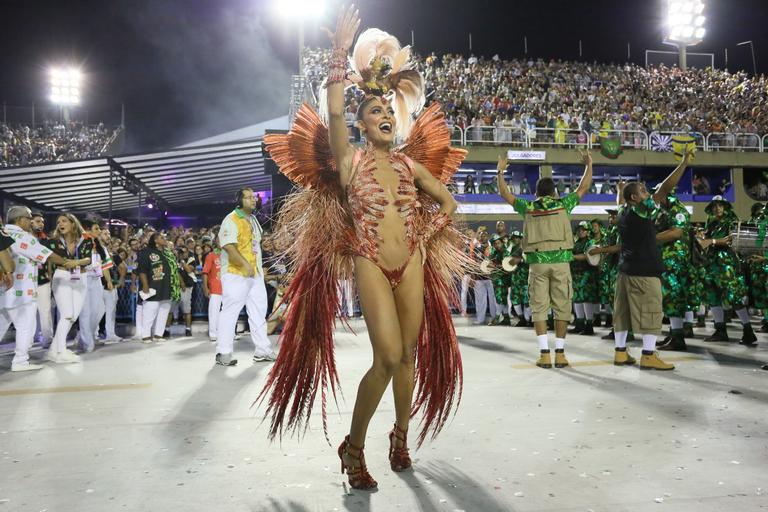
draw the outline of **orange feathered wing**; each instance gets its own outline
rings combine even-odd
[[[326,407],[329,387],[334,401],[339,383],[335,364],[333,334],[338,306],[338,280],[351,278],[352,260],[349,250],[353,228],[342,198],[342,190],[330,149],[328,129],[310,107],[302,105],[291,130],[286,134],[264,136],[265,147],[281,170],[298,188],[286,198],[281,208],[273,233],[276,248],[293,278],[282,300],[290,306],[281,336],[279,355],[257,400],[269,397],[266,415],[271,416],[270,437],[282,436],[284,430],[294,432],[306,429],[317,393],[321,395],[323,427],[327,437]]]
[[[466,150],[451,147],[450,134],[440,104],[435,102],[425,109],[415,123],[405,143],[398,149],[413,160],[418,162],[428,169],[432,175],[443,183],[448,183],[456,172],[467,154]]]
[[[331,151],[328,129],[314,110],[304,103],[299,110],[290,131],[286,134],[268,134],[264,136],[264,146],[278,166],[281,172],[296,185],[303,188],[322,188],[328,186],[336,189],[339,185],[335,164]]]
[[[460,308],[456,285],[474,264],[464,252],[465,241],[462,234],[445,214],[440,213],[440,205],[421,190],[418,195],[421,206],[416,209],[417,232],[421,234],[426,254],[424,265],[424,287],[425,308],[424,319],[416,350],[416,384],[411,416],[421,413],[420,431],[417,440],[419,446],[428,438],[434,438],[441,430],[461,400],[463,374],[460,350],[451,315],[451,307]],[[467,154],[465,150],[451,147],[450,134],[439,104],[433,103],[417,119],[407,140],[399,149],[410,158],[424,166],[433,176],[444,184],[449,183]]]

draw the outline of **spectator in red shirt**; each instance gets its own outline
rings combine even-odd
[[[218,321],[222,303],[222,287],[220,277],[220,264],[218,242],[217,243],[217,249],[206,256],[205,262],[203,268],[203,290],[204,294],[209,300],[208,312],[209,324],[209,337],[211,342],[217,342]]]

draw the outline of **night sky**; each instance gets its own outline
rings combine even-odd
[[[86,75],[83,97],[89,120],[118,124],[121,104],[125,103],[129,151],[139,151],[172,146],[283,115],[287,112],[290,73],[297,72],[297,26],[274,15],[273,0],[70,0],[7,0],[2,2],[4,23],[0,36],[3,50],[0,99],[8,105],[48,106],[46,70],[56,63],[71,62],[81,66]],[[506,58],[523,57],[523,35],[528,37],[529,57],[578,59],[578,40],[582,40],[585,61],[625,62],[628,41],[634,62],[643,63],[645,49],[672,49],[663,45],[662,0],[506,1],[360,0],[362,26],[375,26],[395,34],[406,45],[414,29],[417,52],[469,52],[469,32],[472,36],[473,54]],[[753,69],[749,46],[736,47],[739,41],[754,40],[759,72],[768,72],[768,0],[705,0],[708,32],[704,42],[688,51],[715,53],[715,66],[724,67],[724,50],[728,48],[730,70]],[[341,1],[332,1],[324,20],[306,23],[306,45],[326,45],[326,37],[317,27],[332,24]]]

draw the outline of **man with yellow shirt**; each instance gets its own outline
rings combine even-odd
[[[236,208],[223,220],[219,233],[219,242],[222,249],[221,257],[222,308],[219,319],[219,330],[217,344],[216,364],[233,367],[238,362],[233,356],[235,329],[240,312],[245,305],[247,311],[251,338],[255,348],[253,362],[275,361],[276,357],[267,335],[266,315],[267,311],[267,296],[262,267],[261,237],[262,229],[256,217],[253,213],[256,206],[256,197],[252,189],[246,187],[238,190]]]

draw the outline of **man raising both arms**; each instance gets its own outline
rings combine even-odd
[[[529,267],[528,285],[532,317],[541,355],[536,364],[542,368],[551,368],[552,364],[547,334],[547,317],[550,306],[553,310],[555,323],[555,366],[560,369],[569,365],[564,353],[566,330],[571,318],[573,290],[569,263],[573,258],[572,250],[574,245],[570,222],[570,214],[590,187],[592,180],[592,159],[589,152],[581,152],[582,160],[586,167],[577,191],[559,198],[553,178],[541,178],[537,181],[534,201],[529,201],[513,195],[504,179],[504,173],[508,165],[507,158],[500,156],[497,168],[498,174],[497,178],[500,194],[524,219],[523,251]]]
[[[643,345],[640,369],[673,370],[675,366],[661,360],[656,353],[656,340],[662,329],[662,291],[661,278],[665,268],[659,244],[668,243],[680,235],[674,229],[657,234],[656,221],[661,211],[659,204],[664,204],[684,173],[690,159],[690,152],[680,164],[659,186],[652,196],[643,182],[619,183],[617,202],[619,206],[618,223],[620,245],[597,249],[591,252],[620,253],[618,276],[616,282],[614,309],[615,351],[614,364],[618,366],[634,365],[636,361],[627,351],[626,340],[630,328],[636,333],[641,333]]]

